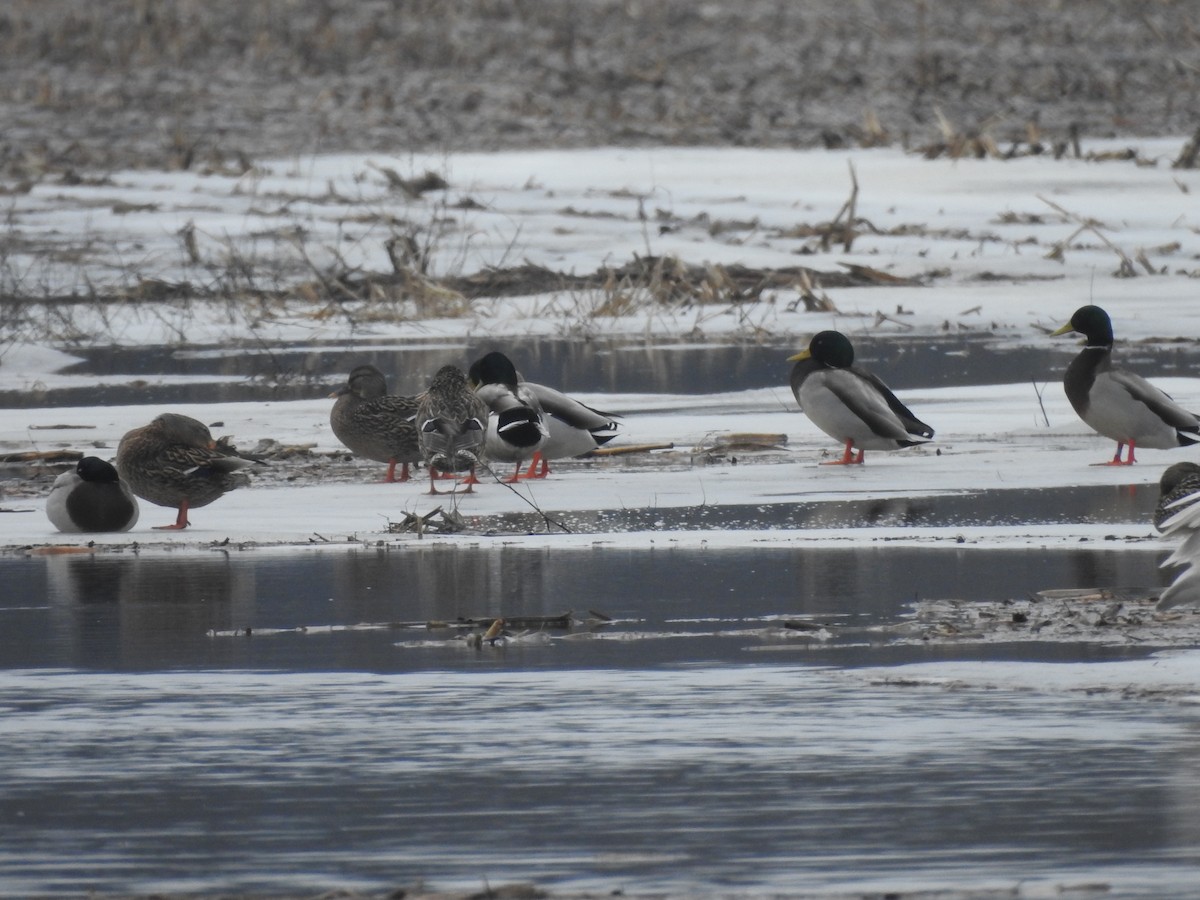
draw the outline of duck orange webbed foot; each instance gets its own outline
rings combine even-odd
[[[409,464],[406,462],[402,463],[401,474],[396,478],[395,471],[397,464],[397,460],[391,460],[382,483],[403,483],[410,480],[410,475]]]
[[[830,460],[819,463],[821,465],[860,465],[864,463],[865,451],[859,450],[856,456],[853,452],[853,444],[847,441],[843,457],[839,460]]]
[[[187,517],[188,506],[186,502],[180,506],[175,523],[169,525],[159,526],[153,526],[153,530],[185,530],[190,524]]]
[[[1096,466],[1130,466],[1136,463],[1135,454],[1135,444],[1131,441],[1128,445],[1129,449],[1126,459],[1122,460],[1122,451],[1126,444],[1124,443],[1118,443],[1116,452],[1112,460],[1099,463],[1090,464]]]
[[[547,477],[550,473],[548,460],[538,452],[531,461],[527,471],[521,475],[522,478],[531,479],[542,479]]]

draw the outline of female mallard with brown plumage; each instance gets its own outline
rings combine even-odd
[[[129,431],[120,441],[116,456],[116,470],[135,495],[154,504],[178,509],[175,524],[155,527],[162,529],[181,530],[187,527],[189,510],[210,504],[231,490],[248,485],[248,476],[240,470],[256,461],[239,455],[226,438],[215,442],[207,426],[197,420],[181,414],[163,413],[147,425]]]
[[[440,493],[433,484],[438,472],[449,474],[469,472],[469,477],[464,482],[469,493],[476,480],[473,473],[484,451],[485,431],[488,414],[488,408],[469,386],[466,375],[457,366],[447,365],[438,370],[418,406],[416,425],[420,447],[430,471],[430,494]]]
[[[418,462],[422,456],[417,435],[415,420],[419,397],[388,395],[385,376],[373,365],[359,365],[351,371],[347,384],[332,395],[337,398],[330,414],[330,423],[335,436],[356,455],[388,464],[384,482],[405,481],[409,480],[409,465]],[[397,464],[402,465],[400,478],[394,477]]]

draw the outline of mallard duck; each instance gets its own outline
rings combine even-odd
[[[849,339],[837,331],[821,331],[811,339],[808,349],[788,358],[794,364],[790,380],[792,390],[802,410],[817,427],[844,445],[843,458],[823,464],[863,464],[866,450],[895,450],[924,443],[934,437],[933,429],[916,418],[877,376],[853,365],[854,353]]]
[[[330,423],[335,436],[356,455],[388,464],[384,482],[405,481],[409,480],[409,465],[422,459],[418,441],[415,420],[419,397],[388,395],[385,376],[373,365],[359,365],[351,371],[346,385],[330,396],[337,398],[330,414]],[[396,464],[402,465],[399,480],[395,476]]]
[[[116,456],[116,467],[122,479],[137,496],[154,504],[178,509],[175,524],[155,527],[166,530],[181,530],[187,527],[189,510],[210,504],[226,493],[249,483],[247,475],[239,470],[257,461],[243,456],[224,438],[215,442],[207,426],[188,416],[164,412],[147,425],[128,431],[120,441]]]
[[[549,472],[548,460],[577,457],[593,451],[614,438],[619,427],[619,415],[595,409],[553,388],[533,382],[521,382],[538,401],[542,409],[549,436],[531,462],[527,477],[545,477]]]
[[[522,463],[532,459],[542,448],[549,436],[539,401],[527,385],[519,383],[517,370],[508,357],[497,351],[492,351],[473,363],[468,372],[468,382],[489,409],[485,442],[485,453],[490,460],[515,463],[517,468],[507,482],[512,483],[519,478]]]
[[[124,532],[132,528],[138,520],[139,510],[137,501],[126,485],[120,481],[117,471],[111,464],[97,457],[83,457],[73,470],[60,474],[56,479],[47,499],[46,512],[51,523],[61,532],[76,533]]]
[[[1057,336],[1075,332],[1083,334],[1086,339],[1084,347],[1067,368],[1064,379],[1065,393],[1080,418],[1095,431],[1117,442],[1116,453],[1111,461],[1099,465],[1134,465],[1136,447],[1168,449],[1200,442],[1200,418],[1176,404],[1171,398],[1139,375],[1112,365],[1114,337],[1109,315],[1100,307],[1089,305],[1077,309],[1068,323],[1051,334]],[[1122,460],[1122,451],[1125,445],[1129,447],[1127,459]]]
[[[476,482],[474,472],[484,451],[485,433],[488,411],[486,406],[470,387],[465,374],[457,366],[447,365],[438,370],[419,403],[415,421],[420,447],[430,471],[430,494],[438,493],[434,481],[438,472],[449,474],[469,471],[470,475],[464,482],[469,493]]]
[[[1194,605],[1200,602],[1200,569],[1196,568],[1200,560],[1200,465],[1189,462],[1175,463],[1166,469],[1160,479],[1160,496],[1154,515],[1154,526],[1166,536],[1183,535],[1183,540],[1170,556],[1162,563],[1162,568],[1182,566],[1186,567],[1160,595],[1157,608],[1163,610],[1182,605]]]

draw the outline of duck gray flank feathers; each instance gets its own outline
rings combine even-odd
[[[854,350],[848,338],[836,331],[822,331],[813,336],[807,349],[789,358],[794,364],[790,379],[791,388],[801,409],[815,425],[844,446],[843,457],[822,464],[836,465],[863,464],[866,450],[896,450],[924,443],[933,438],[934,430],[914,415],[876,375],[854,365]]]
[[[1086,338],[1084,347],[1068,366],[1064,378],[1064,387],[1067,398],[1081,419],[1096,432],[1118,443],[1113,460],[1096,465],[1133,465],[1136,447],[1168,449],[1200,442],[1200,417],[1182,408],[1165,393],[1137,374],[1114,365],[1112,360],[1114,340],[1111,320],[1107,312],[1098,306],[1088,305],[1077,309],[1067,324],[1053,332],[1051,337],[1080,332]],[[1128,444],[1128,457],[1122,461],[1122,450]]]
[[[522,381],[522,385],[536,398],[543,412],[549,436],[530,464],[527,477],[545,477],[549,472],[548,460],[583,456],[599,448],[617,436],[620,425],[618,414],[597,410],[558,390],[538,383]]]
[[[548,440],[549,434],[538,398],[519,379],[517,371],[510,359],[499,351],[492,351],[475,361],[468,371],[468,382],[489,410],[485,439],[485,453],[490,461],[516,463],[516,469],[507,482],[516,482],[519,477],[522,463],[533,460]]]

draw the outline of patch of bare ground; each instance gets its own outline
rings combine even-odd
[[[520,0],[402,0],[254,0],[242,3],[129,0],[12,0],[0,7],[0,114],[6,124],[0,147],[0,173],[17,183],[75,170],[145,167],[239,172],[256,158],[338,151],[388,152],[614,145],[842,146],[902,143],[930,154],[1009,153],[1014,145],[1068,153],[1080,136],[1192,133],[1200,119],[1200,20],[1192,0],[984,0],[968,3],[892,0],[709,3],[675,0],[639,4],[618,0],[555,4]]]
[[[623,898],[627,900],[690,900],[695,894],[666,891],[632,892],[622,888],[601,892],[556,892],[542,889],[530,884],[519,883],[468,891],[440,891],[421,888],[399,888],[391,892],[367,893],[341,890],[280,895],[270,894],[270,900],[601,900],[605,898]],[[832,894],[824,891],[817,893],[772,891],[769,895],[722,890],[719,896],[725,900],[752,900],[769,897],[773,900],[1003,900],[1018,896],[1016,888],[1005,888],[910,890]],[[240,892],[203,895],[90,895],[97,900],[258,900],[267,896]],[[1060,894],[1080,897],[1107,896],[1111,886],[1102,882],[1059,885]]]

